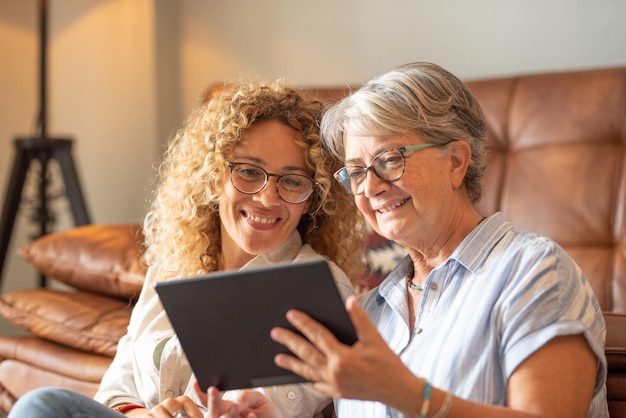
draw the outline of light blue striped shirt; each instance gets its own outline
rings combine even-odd
[[[608,417],[605,385],[607,369],[604,347],[606,329],[601,310],[593,292],[581,270],[564,250],[553,241],[513,227],[500,212],[485,220],[467,236],[445,263],[432,270],[427,279],[414,329],[410,331],[405,277],[413,271],[411,259],[407,256],[379,286],[361,297],[361,303],[390,347],[417,376],[424,377],[435,387],[451,391],[457,396],[484,404],[506,405],[506,382],[518,365],[555,336],[583,333],[598,359],[594,398],[587,417]],[[398,412],[378,402],[335,399],[338,418],[400,417]],[[388,378],[381,369],[380,379]]]

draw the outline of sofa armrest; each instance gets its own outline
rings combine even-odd
[[[626,314],[622,314],[605,312],[604,315],[607,329],[606,338],[606,346],[605,350],[607,358],[609,371],[626,371]]]

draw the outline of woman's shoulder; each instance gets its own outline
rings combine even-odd
[[[476,237],[483,245],[486,252],[491,253],[496,249],[496,253],[505,256],[512,256],[516,254],[524,254],[528,259],[532,254],[537,255],[560,257],[562,254],[566,254],[562,247],[554,240],[537,232],[525,229],[513,223],[500,213],[496,213],[487,219],[477,232]]]
[[[339,290],[341,295],[344,300],[350,295],[354,294],[354,288],[350,280],[344,271],[335,263],[317,252],[308,244],[304,244],[300,249],[296,257],[293,261],[301,261],[324,260],[328,263],[331,273]]]

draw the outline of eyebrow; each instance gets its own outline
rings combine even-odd
[[[243,156],[233,156],[232,160],[241,160],[239,159],[247,160],[251,164],[258,165],[265,169],[267,165],[264,160],[257,157]],[[293,172],[295,171],[305,173],[306,176],[310,176],[307,168],[300,167],[296,166],[286,166],[281,169],[282,171]]]
[[[344,165],[348,165],[362,167],[366,167],[365,163],[360,159],[349,159],[351,160],[346,160],[344,161]],[[373,155],[372,160],[377,157],[380,153],[390,150],[390,149],[390,148],[388,148],[383,147],[380,149]],[[395,148],[391,148],[392,149],[396,149]]]
[[[358,160],[354,159],[353,159],[349,160],[344,161],[344,165],[347,166],[351,166],[366,167],[362,164],[357,163]]]

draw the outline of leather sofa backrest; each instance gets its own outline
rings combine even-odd
[[[486,215],[500,210],[516,225],[554,239],[575,259],[587,276],[604,311],[626,313],[626,68],[609,69],[524,76],[467,83],[480,102],[488,122],[489,164],[483,183],[484,189],[479,208]]]

